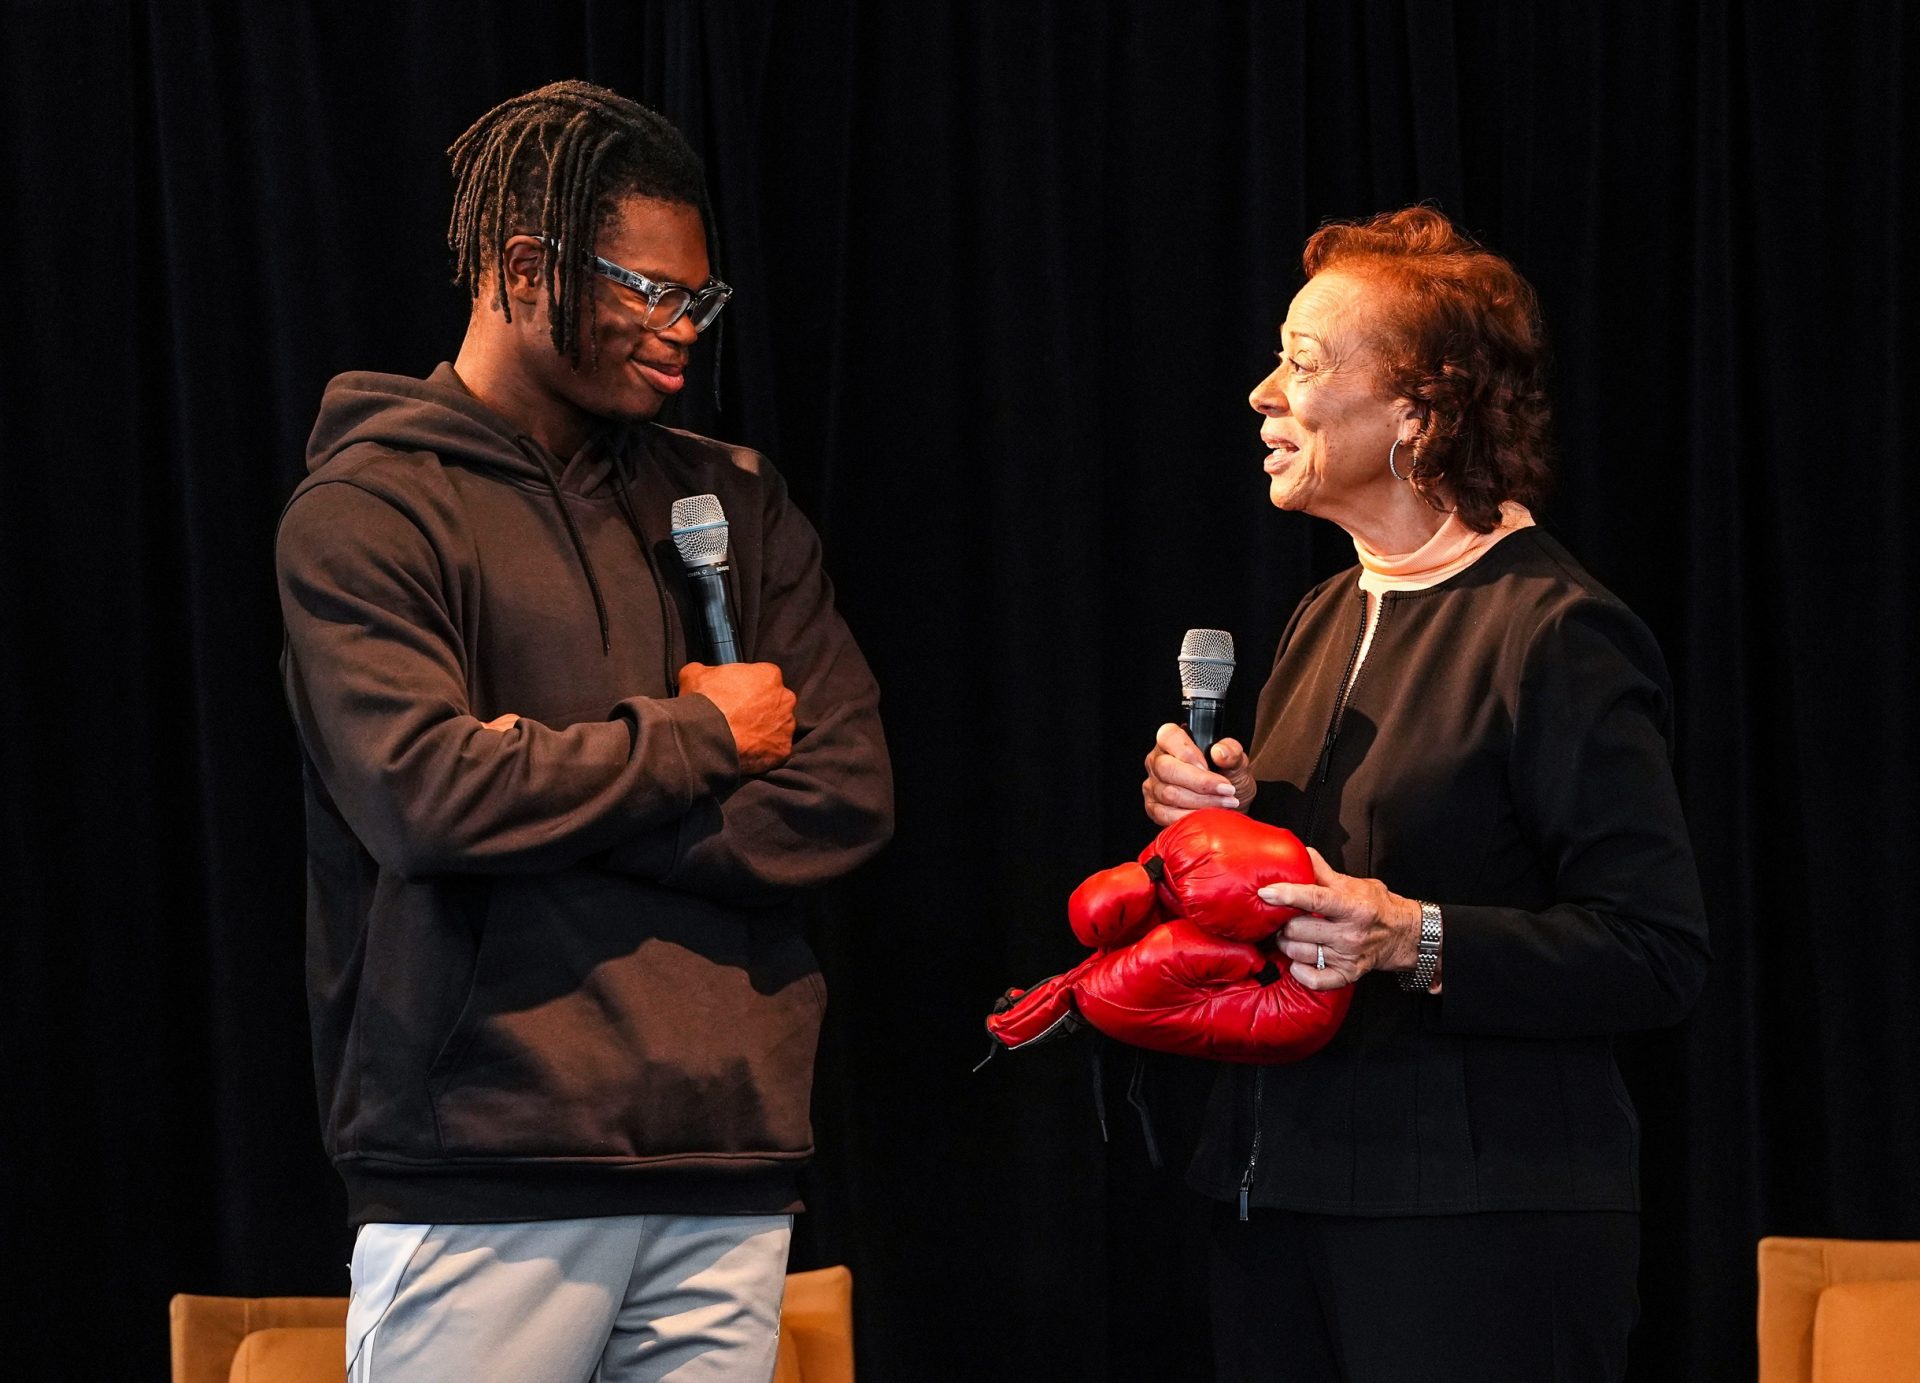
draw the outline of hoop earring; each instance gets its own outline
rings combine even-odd
[[[1403,475],[1397,470],[1395,463],[1395,455],[1400,439],[1397,438],[1390,448],[1389,459],[1389,470],[1395,479],[1411,483],[1411,474]]]

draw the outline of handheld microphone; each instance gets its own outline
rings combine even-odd
[[[1194,629],[1187,631],[1182,641],[1178,663],[1182,689],[1185,729],[1210,766],[1210,750],[1219,737],[1221,706],[1235,667],[1233,638],[1230,632],[1216,629]]]
[[[729,525],[717,495],[703,494],[676,499],[671,510],[671,535],[698,603],[700,619],[707,635],[712,663],[716,665],[740,662],[726,596],[726,582]]]

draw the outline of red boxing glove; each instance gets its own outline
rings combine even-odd
[[[1333,1037],[1351,1004],[1352,986],[1326,991],[1312,991],[1294,979],[1281,959],[1265,948],[1212,935],[1187,920],[1177,920],[1161,925],[1127,948],[1102,955],[1058,980],[1072,979],[1074,1006],[1086,1021],[1113,1038],[1139,1047],[1214,1060],[1269,1064],[1295,1061],[1316,1053]]]
[[[1078,1031],[1082,1025],[1074,1007],[1074,986],[1103,956],[1096,953],[1072,969],[1043,981],[1029,989],[1011,988],[997,1001],[985,1024],[996,1042],[1012,1051]]]
[[[1274,882],[1313,883],[1313,867],[1306,849],[1292,833],[1224,808],[1196,810],[1165,828],[1140,856],[1140,864],[1157,879],[1161,909],[1168,918],[1185,918],[1215,936],[1251,943],[1265,941],[1299,912],[1293,908],[1265,903],[1257,895],[1259,889]]]
[[[1124,945],[1144,935],[1162,921],[1155,880],[1141,863],[1131,862],[1093,874],[1075,889],[1068,902],[1068,919],[1077,939],[1090,948],[1109,948]]]
[[[1222,808],[1193,812],[1162,831],[1136,862],[1101,871],[1083,882],[1069,900],[1069,919],[1077,938],[1097,952],[1077,967],[1027,990],[1008,990],[986,1023],[998,1045],[1017,1049],[1074,1031],[1083,1021],[1131,1045],[1209,1059],[1270,1064],[1296,1061],[1323,1048],[1337,1030],[1351,1003],[1351,987],[1318,993],[1295,982],[1281,957],[1264,945],[1297,910],[1262,902],[1257,890],[1273,882],[1312,883],[1314,870],[1306,848],[1289,832]]]

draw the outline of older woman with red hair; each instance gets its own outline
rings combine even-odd
[[[1248,746],[1223,739],[1205,759],[1177,726],[1163,726],[1147,761],[1146,812],[1159,825],[1205,806],[1237,807],[1293,831],[1313,849],[1315,883],[1269,887],[1266,900],[1305,910],[1281,934],[1294,976],[1313,988],[1355,987],[1351,1011],[1330,1046],[1294,1066],[1222,1068],[1189,1178],[1217,1202],[1211,1272],[1217,1361],[1222,1380],[1609,1380],[1621,1377],[1637,1305],[1637,1119],[1612,1057],[1614,1035],[1678,1022],[1700,989],[1708,957],[1703,905],[1670,763],[1671,692],[1662,656],[1645,626],[1532,519],[1547,476],[1544,353],[1535,294],[1514,268],[1425,207],[1320,229],[1303,254],[1308,277],[1280,329],[1278,367],[1253,390],[1274,505],[1331,520],[1352,536],[1359,564],[1307,592],[1286,627]]]

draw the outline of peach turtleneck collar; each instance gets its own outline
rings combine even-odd
[[[1353,543],[1362,569],[1360,588],[1373,593],[1420,590],[1434,586],[1464,571],[1506,536],[1536,523],[1531,514],[1523,505],[1510,501],[1501,505],[1501,523],[1488,533],[1476,533],[1452,513],[1422,546],[1403,554],[1378,554],[1356,536]]]

